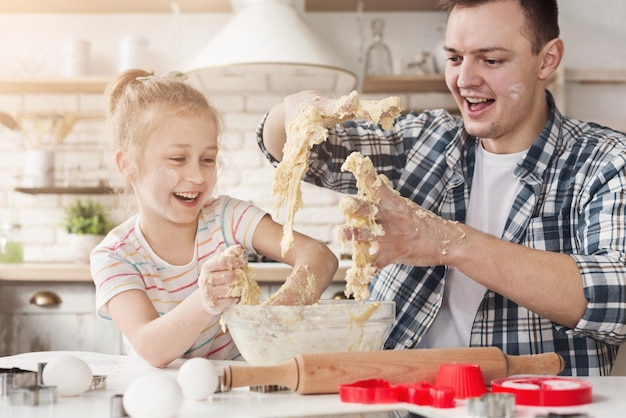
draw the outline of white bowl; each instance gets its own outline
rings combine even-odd
[[[224,319],[235,343],[245,360],[252,365],[271,365],[283,363],[298,354],[329,352],[373,351],[382,349],[395,317],[395,303],[390,301],[322,300],[313,305],[296,306],[232,305],[224,313]]]

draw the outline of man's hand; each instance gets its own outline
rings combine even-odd
[[[371,243],[372,264],[380,268],[393,263],[399,263],[419,266],[442,265],[450,247],[462,241],[465,234],[456,222],[448,221],[423,208],[412,201],[403,197],[391,187],[388,181],[380,181],[376,176],[368,175],[364,180],[369,187],[367,199],[350,196],[345,196],[341,204],[344,211],[350,211],[349,215],[359,218],[373,218],[385,233],[381,233],[366,226],[343,226],[340,232],[344,239]]]

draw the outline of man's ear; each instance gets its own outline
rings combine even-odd
[[[557,70],[562,60],[564,53],[564,44],[561,38],[555,38],[546,44],[540,53],[542,56],[541,67],[538,76],[540,80],[545,80]]]

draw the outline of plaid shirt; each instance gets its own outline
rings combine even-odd
[[[523,186],[509,214],[502,239],[537,249],[570,254],[579,267],[588,304],[583,316],[575,328],[566,328],[539,315],[488,289],[473,321],[470,346],[499,346],[506,354],[517,355],[557,352],[564,357],[566,365],[562,375],[609,375],[620,342],[626,341],[626,135],[607,128],[563,117],[556,108],[551,94],[546,92],[551,111],[547,125],[515,169],[515,177]],[[379,173],[385,174],[401,194],[446,219],[464,222],[470,193],[477,140],[464,132],[462,120],[441,109],[418,114],[409,113],[397,119],[393,130],[385,131],[369,123],[354,121],[330,129],[329,140],[313,148],[305,181],[346,193],[356,193],[355,177],[339,169],[345,159],[354,150],[369,156]],[[396,301],[397,319],[384,347],[390,349],[414,348],[432,322],[440,309],[447,266],[419,267],[396,264],[382,269],[372,283],[372,298]],[[261,150],[274,163],[262,144],[262,122],[256,134]]]

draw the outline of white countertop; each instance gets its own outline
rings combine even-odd
[[[290,391],[260,393],[241,388],[227,392],[214,394],[205,401],[184,401],[176,418],[236,417],[240,418],[259,417],[291,417],[318,416],[339,417],[341,413],[347,413],[353,418],[358,413],[402,409],[416,413],[428,418],[457,418],[468,417],[465,401],[457,401],[456,408],[442,409],[406,404],[367,405],[342,403],[338,395],[300,395]],[[109,418],[112,395],[121,393],[128,384],[140,375],[155,370],[141,360],[125,356],[117,356],[83,352],[38,352],[0,358],[0,367],[6,368],[15,367],[36,371],[38,362],[47,362],[60,354],[71,354],[83,359],[89,364],[94,375],[107,375],[107,389],[90,391],[79,396],[69,398],[59,397],[57,403],[37,406],[15,406],[10,404],[8,397],[0,397],[0,416],[15,418]],[[550,412],[562,414],[573,413],[586,413],[595,418],[614,417],[622,416],[626,408],[624,393],[626,389],[626,377],[585,378],[593,384],[593,403],[574,407],[537,407],[517,406],[516,418],[533,417]],[[178,360],[164,370],[174,375],[184,360]],[[376,417],[387,417],[383,414]]]

